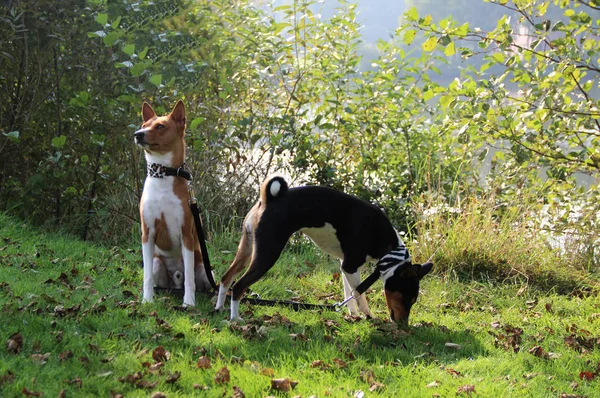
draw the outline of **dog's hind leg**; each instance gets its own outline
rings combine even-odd
[[[250,261],[252,254],[252,236],[245,228],[234,260],[229,268],[225,273],[221,279],[217,301],[214,309],[218,311],[223,310],[227,293],[233,282],[235,276],[237,275],[245,269]]]
[[[239,307],[240,301],[247,288],[257,281],[273,266],[280,255],[290,235],[283,234],[283,236],[280,231],[278,236],[274,233],[265,233],[262,238],[260,248],[254,247],[254,249],[250,266],[243,276],[239,279],[233,287],[231,302],[231,313],[230,320],[242,320],[239,315]]]

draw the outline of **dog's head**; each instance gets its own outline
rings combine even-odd
[[[181,100],[176,104],[171,113],[164,116],[157,116],[153,109],[148,103],[144,102],[142,109],[143,124],[141,129],[137,130],[134,134],[134,142],[148,153],[165,153],[172,152],[182,145],[186,122],[185,111],[185,106]]]
[[[419,292],[419,283],[422,278],[431,271],[433,264],[429,262],[424,264],[410,264],[398,267],[392,276],[385,280],[384,287],[385,297],[391,320],[400,323],[407,323],[412,305],[416,302]]]

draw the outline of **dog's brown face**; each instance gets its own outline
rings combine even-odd
[[[384,292],[388,309],[390,313],[390,319],[395,322],[400,323],[408,323],[411,307],[416,302],[419,292],[419,286],[420,280],[432,269],[433,263],[426,263],[422,265],[418,264],[413,264],[407,267],[401,267],[389,278],[385,281]]]
[[[157,116],[153,109],[148,103],[144,103],[142,110],[143,121],[142,128],[134,133],[134,142],[148,152],[163,153],[171,152],[182,147],[182,143],[185,130],[185,107],[182,101],[178,101],[172,112],[165,116]]]

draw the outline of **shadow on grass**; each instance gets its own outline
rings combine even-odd
[[[227,321],[229,310],[219,313],[201,308],[181,313],[182,317],[190,317],[193,323],[197,312],[213,331],[224,337],[212,346],[226,356],[240,357],[244,360],[268,362],[277,367],[280,358],[293,362],[310,363],[314,361],[337,358],[347,361],[359,360],[369,364],[399,366],[415,363],[447,365],[465,359],[488,355],[475,334],[466,330],[452,330],[443,325],[428,323],[418,323],[402,328],[391,322],[381,319],[363,319],[349,316],[342,312],[301,310],[295,311],[282,307],[267,307],[246,305],[247,311],[241,314],[245,321],[240,323]],[[171,303],[176,306],[180,299],[179,295],[171,292]],[[202,307],[208,305],[208,299]]]

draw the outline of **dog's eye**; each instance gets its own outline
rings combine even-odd
[[[163,129],[165,126],[161,124],[158,124],[156,127],[156,129]]]

